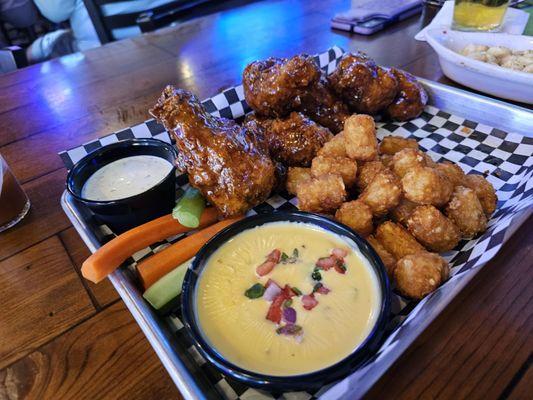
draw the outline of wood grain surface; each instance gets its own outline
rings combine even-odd
[[[426,43],[413,40],[414,35],[431,19],[432,9],[394,25],[379,34],[364,37],[329,29],[331,15],[348,8],[349,0],[276,0],[272,1],[233,1],[242,5],[147,34],[33,66],[0,76],[0,151],[26,189],[33,205],[30,213],[20,225],[0,234],[0,301],[4,306],[0,318],[0,399],[165,399],[180,398],[176,389],[109,282],[95,285],[82,281],[78,271],[88,251],[64,215],[59,203],[66,175],[57,152],[146,120],[149,108],[168,83],[194,91],[202,99],[241,81],[241,72],[248,62],[272,56],[286,56],[301,52],[313,54],[335,45],[350,51],[364,50],[380,64],[401,67],[419,76],[457,86],[444,77],[432,49]],[[464,399],[531,398],[533,387],[531,366],[532,341],[531,260],[533,236],[530,219],[474,281],[428,329],[372,390],[369,399]]]

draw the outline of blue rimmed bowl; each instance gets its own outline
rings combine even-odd
[[[304,212],[295,211],[293,212],[277,212],[256,215],[239,221],[221,231],[202,247],[196,256],[184,279],[182,297],[182,311],[183,323],[197,350],[223,374],[250,386],[272,391],[293,391],[320,387],[329,382],[342,378],[355,370],[378,350],[386,324],[390,308],[390,299],[389,284],[385,268],[378,256],[367,241],[345,225],[318,215]],[[356,244],[363,255],[367,258],[377,277],[382,299],[377,319],[371,331],[364,341],[350,354],[340,361],[332,365],[317,371],[298,375],[282,376],[271,376],[250,371],[230,362],[212,346],[200,326],[196,312],[197,287],[201,273],[213,253],[222,245],[241,232],[267,223],[268,222],[299,222],[317,226],[323,229],[351,240]]]

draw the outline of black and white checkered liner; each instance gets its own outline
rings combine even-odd
[[[421,146],[435,161],[450,160],[461,166],[466,173],[485,174],[497,190],[498,198],[498,209],[490,221],[486,232],[476,239],[462,241],[455,250],[444,255],[452,267],[451,279],[438,290],[420,302],[410,302],[398,295],[393,295],[393,311],[390,317],[389,334],[377,354],[362,367],[344,380],[327,386],[316,392],[305,392],[272,394],[256,390],[222,376],[215,368],[205,361],[192,345],[184,331],[179,310],[167,318],[168,325],[175,334],[179,348],[188,353],[198,367],[196,373],[202,375],[226,399],[269,399],[274,398],[307,399],[320,397],[335,398],[346,394],[371,374],[381,374],[379,364],[402,340],[411,325],[421,321],[439,305],[441,294],[454,289],[460,282],[486,263],[498,252],[505,240],[505,233],[519,211],[530,208],[533,204],[533,139],[493,128],[446,113],[429,105],[419,118],[404,123],[378,122],[378,139],[390,135],[416,138]],[[170,137],[163,127],[152,119],[143,123],[107,136],[59,154],[68,170],[88,153],[104,145],[128,138],[155,137],[170,143]],[[204,107],[213,115],[236,119],[240,118],[250,110],[244,99],[242,85],[229,89],[203,102]],[[286,193],[278,193],[250,211],[250,215],[278,210],[296,210],[296,200]],[[343,53],[342,49],[335,47],[315,57],[321,68],[328,73],[332,72]],[[135,263],[183,237],[179,235],[140,251],[133,256],[129,268],[133,274]],[[92,225],[103,243],[114,235],[108,228],[92,221]],[[181,191],[187,184],[186,176],[179,176],[178,183]]]

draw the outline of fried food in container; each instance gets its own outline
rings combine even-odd
[[[369,161],[377,159],[378,153],[378,144],[376,136],[376,130],[374,121],[372,117],[367,115],[353,115],[347,119],[346,119],[344,127],[344,135],[347,155],[351,158],[360,161]]]
[[[406,148],[419,149],[418,143],[416,139],[410,138],[405,138],[398,136],[385,136],[382,140],[379,146],[379,150],[380,154],[393,155]]]
[[[416,167],[405,174],[401,181],[403,191],[406,198],[411,201],[421,204],[428,204],[440,207],[446,204],[449,200],[453,190],[453,186],[446,176],[434,168],[426,167]]]
[[[206,111],[196,96],[187,91],[167,86],[150,113],[176,138],[176,145],[179,150],[178,168],[187,172],[190,184],[201,192],[204,197],[226,217],[243,214],[251,208],[261,203],[267,199],[276,183],[276,167],[253,132],[240,126],[233,121],[213,116]]]
[[[347,106],[337,96],[330,87],[325,77],[324,77],[309,87],[309,90],[303,92],[300,97],[300,105],[296,108],[320,125],[329,129],[332,133],[337,134],[343,130],[345,119],[349,117],[350,113]]]
[[[390,253],[397,259],[420,252],[425,251],[424,247],[405,229],[399,225],[391,221],[385,221],[376,228],[375,237],[385,248]]]
[[[383,154],[379,156],[379,159],[386,167],[391,168],[392,166],[393,155],[385,154]]]
[[[445,216],[436,208],[430,205],[417,206],[406,221],[406,225],[410,233],[422,244],[428,249],[435,252],[446,252],[456,247],[460,240],[460,232],[457,226],[449,219]]]
[[[383,263],[386,268],[389,278],[392,279],[393,277],[393,272],[396,266],[397,261],[392,255],[373,235],[369,235],[366,239],[381,259]]]
[[[344,100],[353,111],[360,113],[371,114],[375,114],[387,107],[394,99],[398,92],[398,81],[394,74],[390,71],[376,65],[375,62],[362,53],[353,54],[347,53],[339,62],[334,72],[328,76],[329,83],[340,98]]]
[[[358,173],[356,181],[356,185],[358,189],[362,191],[365,189],[378,173],[387,170],[381,161],[375,160],[377,161],[371,161],[360,163],[358,163]]]
[[[390,71],[397,79],[399,92],[396,97],[386,109],[386,113],[393,119],[399,121],[406,121],[418,117],[422,112],[428,100],[427,94],[422,85],[417,81],[415,77],[408,73],[391,67]]]
[[[482,206],[476,194],[472,189],[462,186],[457,186],[454,190],[450,201],[445,208],[445,213],[455,224],[459,229],[463,237],[470,238],[486,230],[487,224],[487,219]]]
[[[271,119],[267,119],[253,116],[247,117],[245,124],[246,127],[255,120],[261,131],[261,136],[265,142],[271,156],[273,160],[280,162],[287,166],[291,166],[306,167],[310,166],[312,160],[325,143],[333,137],[331,133],[328,129],[321,126],[302,114],[297,112],[292,112],[287,117]]]
[[[466,176],[463,170],[458,165],[448,161],[444,161],[437,164],[435,168],[436,168],[445,175],[452,183],[454,187],[460,185],[465,186],[465,180]]]
[[[289,167],[288,169],[286,183],[286,190],[291,194],[296,195],[297,186],[312,178],[311,170],[310,168],[294,167]]]
[[[491,183],[484,177],[480,175],[474,174],[469,174],[465,176],[464,186],[468,187],[473,190],[476,194],[487,217],[489,217],[493,214],[496,209],[498,200],[495,189]]]
[[[398,206],[391,210],[390,215],[392,220],[400,224],[406,226],[407,220],[415,209],[419,206],[419,204],[412,202],[404,197],[402,197]]]
[[[324,144],[324,146],[319,150],[317,155],[322,156],[343,157],[347,157],[346,150],[346,146],[344,132],[340,132]]]
[[[373,223],[373,217],[372,210],[365,203],[360,200],[355,200],[353,201],[343,203],[336,213],[335,218],[340,222],[350,227],[362,236],[366,236],[372,233],[374,228]]]
[[[444,259],[437,254],[424,251],[406,256],[398,260],[394,272],[394,276],[397,288],[402,295],[414,299],[421,299],[438,288],[449,276],[449,265]]]
[[[329,174],[337,174],[341,176],[346,187],[348,188],[352,187],[355,183],[357,172],[357,165],[356,161],[346,157],[317,156],[312,160],[311,173],[316,177]]]
[[[392,159],[391,166],[392,171],[399,177],[402,178],[409,171],[413,170],[417,167],[423,167],[427,166],[427,158],[425,154],[421,151],[417,149],[411,148],[408,148],[401,150],[395,154]]]
[[[294,108],[300,104],[300,95],[304,93],[320,79],[321,73],[319,68],[315,63],[312,57],[305,55],[297,55],[289,59],[283,58],[270,58],[266,60],[253,62],[244,69],[242,78],[244,94],[247,103],[258,115],[266,117],[283,117],[290,113]]]
[[[296,193],[298,200],[298,206],[300,210],[319,213],[332,214],[339,208],[346,199],[346,193],[345,186],[342,179],[339,175],[329,174],[331,175],[323,175],[319,177],[315,177],[297,186]]]

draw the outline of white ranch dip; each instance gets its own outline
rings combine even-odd
[[[122,199],[139,194],[149,189],[159,183],[170,172],[173,167],[170,162],[160,157],[148,155],[141,155],[123,158],[110,163],[101,168],[91,175],[84,185],[82,189],[81,195],[84,199],[98,201],[105,201]]]

